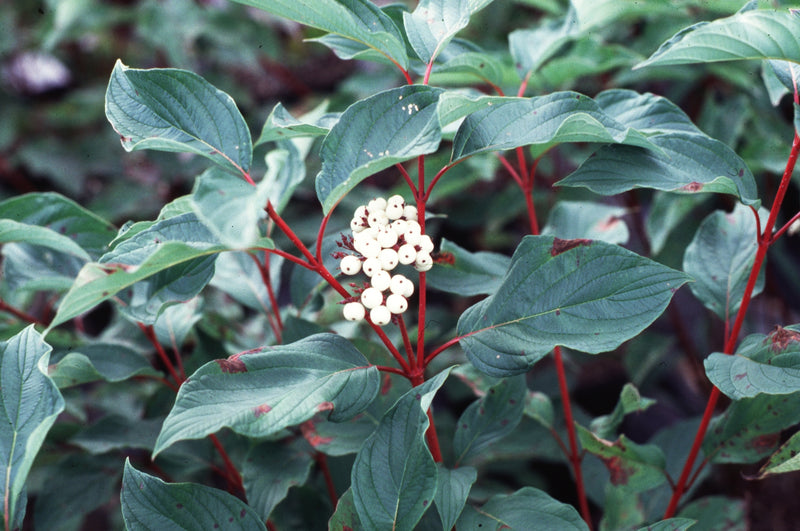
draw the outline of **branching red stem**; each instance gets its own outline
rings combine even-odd
[[[408,172],[403,165],[399,163],[395,165],[398,170],[401,174],[409,187],[412,193],[413,197],[417,197],[417,190],[415,185]]]
[[[758,247],[741,303],[733,325],[725,342],[724,354],[732,354],[736,345],[760,270],[763,264],[768,249],[774,241],[772,233],[776,220],[800,152],[800,137],[795,133],[790,154],[767,221],[762,232],[758,234]],[[664,515],[665,519],[670,518],[675,514],[677,506],[687,487],[687,483],[712,417],[718,400],[721,394],[718,388],[714,387],[711,392],[702,419],[691,448]]]

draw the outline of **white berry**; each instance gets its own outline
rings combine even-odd
[[[376,240],[372,239],[368,239],[360,242],[360,248],[356,247],[356,248],[364,257],[369,258],[377,258],[380,252],[381,247]]]
[[[377,273],[382,270],[381,261],[377,258],[369,258],[364,261],[362,265],[362,268],[364,272],[368,277],[372,277]]]
[[[406,205],[404,208],[403,217],[407,220],[416,220],[418,216],[418,211],[416,207],[411,205]]]
[[[354,218],[360,219],[366,217],[367,215],[367,211],[366,207],[362,205],[362,206],[357,207],[355,211],[354,212]]]
[[[368,223],[370,227],[379,228],[387,224],[388,226],[389,220],[385,212],[381,210],[379,211],[371,212],[368,218]]]
[[[415,262],[416,258],[416,250],[414,246],[410,244],[403,244],[398,250],[398,259],[399,263],[407,265]]]
[[[389,288],[391,280],[391,275],[387,271],[381,270],[372,275],[370,282],[371,286],[383,292]]]
[[[364,230],[365,226],[364,226],[361,218],[353,218],[350,223],[351,232],[358,233]]]
[[[371,213],[375,211],[382,211],[386,209],[387,205],[387,201],[383,198],[379,197],[372,200],[368,202],[367,208]]]
[[[379,231],[376,239],[382,248],[389,248],[393,246],[397,243],[398,236],[392,229],[388,227],[384,227]]]
[[[413,246],[420,244],[421,240],[421,235],[417,232],[410,231],[406,231],[403,235],[403,237],[406,243]]]
[[[388,198],[387,203],[387,207],[388,209],[388,205],[400,205],[401,207],[405,205],[405,201],[403,197],[401,195],[397,194]]]
[[[428,235],[422,235],[418,244],[420,247],[421,251],[428,253],[432,252],[434,248],[434,245],[431,239]]]
[[[431,269],[433,263],[431,255],[428,253],[423,251],[417,252],[414,268],[421,272],[427,271]]]
[[[343,257],[340,263],[340,267],[341,271],[347,275],[354,275],[358,273],[361,269],[361,261],[355,256],[350,255]]]
[[[380,305],[370,310],[370,320],[375,324],[379,326],[383,326],[387,324],[391,321],[391,312],[386,306]]]
[[[409,297],[413,294],[414,290],[414,285],[409,279],[402,275],[397,274],[393,276],[390,283],[390,289],[391,293],[401,295],[405,297]]]
[[[413,233],[411,234],[421,235],[421,227],[417,221],[413,220],[409,220],[407,223],[405,234]]]
[[[351,321],[358,321],[363,320],[366,314],[366,311],[364,307],[361,303],[357,302],[351,302],[344,305],[343,314],[345,319]]]
[[[396,267],[399,261],[397,252],[393,249],[389,248],[390,249],[382,249],[379,254],[378,259],[380,260],[382,269],[386,271],[390,271]]]
[[[394,314],[398,314],[402,313],[406,311],[408,307],[408,303],[406,298],[399,294],[392,294],[387,297],[386,303],[386,307],[390,312]]]
[[[398,236],[402,235],[406,232],[407,226],[407,221],[400,219],[392,222],[391,227],[395,232]]]
[[[369,309],[373,309],[377,307],[383,303],[383,295],[380,290],[374,287],[369,287],[362,292],[361,297],[361,302],[365,307]]]

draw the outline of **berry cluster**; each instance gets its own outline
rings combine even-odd
[[[353,321],[363,320],[368,309],[370,320],[381,327],[389,323],[393,314],[402,314],[408,307],[407,298],[414,293],[414,284],[402,274],[389,274],[398,264],[411,265],[420,272],[428,271],[434,262],[431,256],[434,246],[430,237],[421,233],[421,228],[417,220],[417,208],[406,204],[402,196],[396,195],[387,199],[377,198],[357,208],[350,224],[352,232],[352,249],[362,256],[348,255],[341,258],[340,270],[349,276],[363,272],[370,279],[368,287],[362,291],[358,300],[353,300],[344,304],[344,318]]]

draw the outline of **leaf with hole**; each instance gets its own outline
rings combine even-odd
[[[155,456],[176,442],[188,439],[198,439],[227,427],[240,434],[251,437],[267,437],[287,427],[300,424],[320,412],[329,412],[329,419],[336,421],[347,420],[368,407],[378,392],[381,383],[378,372],[349,341],[338,335],[326,333],[315,335],[294,343],[257,349],[207,363],[195,372],[181,387],[173,407],[165,421],[154,451]]]
[[[594,354],[611,350],[638,334],[663,312],[675,291],[689,279],[686,275],[614,245],[592,240],[563,240],[549,236],[526,236],[515,252],[509,270],[497,292],[466,310],[460,318],[457,327],[461,345],[471,362],[480,370],[492,376],[504,377],[524,372],[558,345]]]

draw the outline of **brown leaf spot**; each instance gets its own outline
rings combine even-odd
[[[257,418],[271,411],[272,407],[266,404],[262,404],[262,405],[257,406],[254,410],[255,417]]]
[[[447,252],[437,252],[432,255],[433,262],[437,264],[454,265],[456,260],[453,253]]]
[[[329,411],[334,409],[334,405],[331,401],[326,401],[319,404],[316,409],[317,412],[328,411]]]
[[[239,359],[240,354],[236,354],[226,359],[219,359],[214,361],[219,365],[221,372],[229,374],[247,372],[247,368],[243,361]]]
[[[689,192],[698,192],[702,190],[704,186],[703,183],[695,182],[691,182],[681,187],[681,190]]]
[[[550,252],[551,256],[556,256],[579,246],[590,246],[593,240],[587,239],[561,239],[556,237],[554,239],[552,247]]]
[[[309,443],[312,447],[316,448],[322,445],[328,444],[332,442],[334,438],[320,436],[316,431],[316,427],[312,421],[305,421],[300,427],[303,436]]]
[[[780,433],[773,433],[771,434],[766,434],[758,436],[752,439],[747,442],[746,446],[755,450],[767,450],[777,445],[780,440]]]
[[[388,373],[383,375],[383,380],[380,391],[381,395],[385,396],[389,393],[392,387],[392,381],[390,376]]]
[[[610,480],[613,485],[627,485],[631,476],[635,471],[633,467],[625,466],[624,462],[621,457],[617,456],[609,458],[601,458],[608,469],[610,474]]]
[[[792,330],[788,330],[778,325],[768,337],[768,339],[771,343],[771,351],[778,352],[786,350],[791,342],[800,342],[800,333]]]

